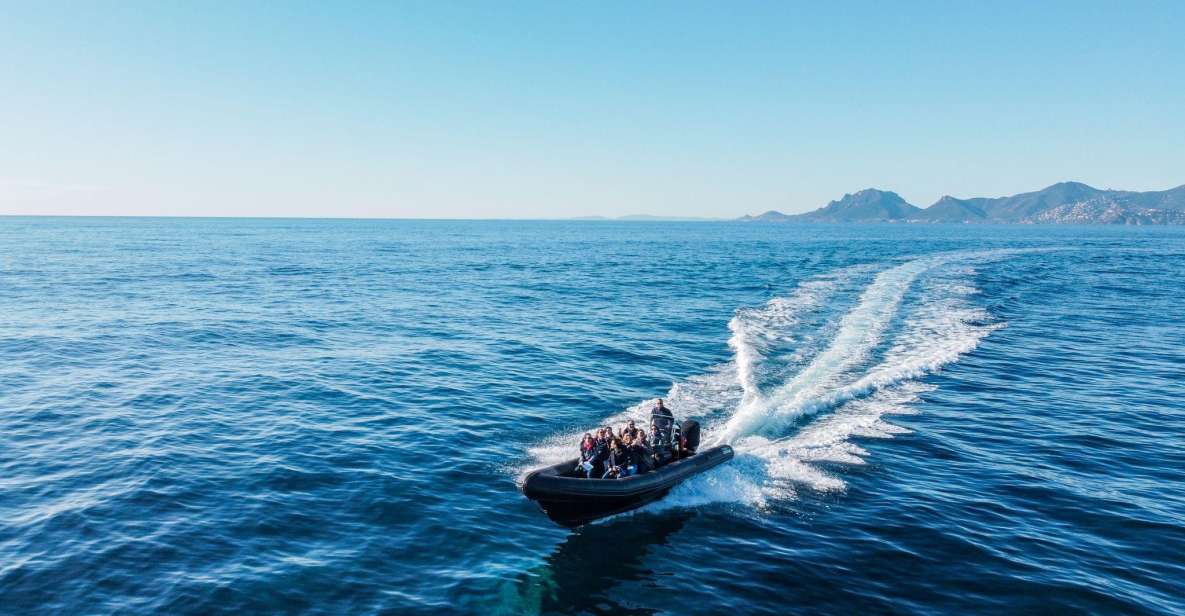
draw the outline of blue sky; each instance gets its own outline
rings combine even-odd
[[[1135,190],[1165,189],[1185,182],[1185,3],[818,3],[606,3],[298,2],[24,3],[0,8],[0,214],[250,215],[467,218],[655,214],[729,217],[768,210],[805,211],[863,187],[887,188],[924,207],[942,195],[993,196],[1033,190],[1064,179]]]

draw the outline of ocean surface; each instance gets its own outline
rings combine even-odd
[[[0,218],[0,611],[6,614],[455,613],[494,614],[1185,613],[1185,229],[1057,226],[775,225],[729,223],[515,222],[61,218]],[[735,460],[685,483],[656,504],[571,531],[556,526],[518,492],[515,481],[532,468],[573,456],[581,431],[641,414],[660,395],[680,418],[700,418],[709,441],[734,444]]]

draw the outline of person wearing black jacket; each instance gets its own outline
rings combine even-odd
[[[613,439],[608,448],[604,463],[605,471],[601,478],[619,478],[625,475],[628,464],[628,455],[624,447],[619,439]]]
[[[660,397],[651,411],[651,423],[657,433],[655,438],[651,444],[657,452],[667,450],[670,446],[674,422],[674,416],[670,409],[665,406],[662,399]]]
[[[592,472],[592,476],[596,477],[604,474],[607,469],[606,463],[609,453],[609,442],[605,439],[597,439],[593,449],[592,464],[593,468]]]
[[[640,474],[651,470],[651,451],[643,436],[645,434],[639,431],[640,436],[632,441],[628,449],[631,457],[631,461],[636,469],[635,474]]]
[[[635,425],[635,420],[629,420],[627,426],[623,428],[621,432],[623,437],[629,437],[630,439],[634,439],[640,431]]]

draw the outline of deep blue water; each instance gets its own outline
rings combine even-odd
[[[1185,613],[1185,228],[747,225],[734,223],[463,222],[0,218],[0,611],[7,613],[691,613]],[[572,455],[579,431],[635,414],[657,396],[708,426],[708,438],[734,443],[737,459],[681,486],[659,504],[571,531],[556,526],[516,491],[516,479],[531,468]]]

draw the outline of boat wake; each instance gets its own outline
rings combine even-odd
[[[773,499],[794,498],[799,490],[840,491],[847,487],[840,473],[823,467],[863,464],[868,454],[854,438],[889,438],[909,431],[888,421],[888,416],[914,413],[913,403],[934,387],[919,380],[971,352],[991,332],[1004,326],[974,302],[976,266],[1008,257],[1017,251],[978,251],[927,255],[888,265],[860,265],[806,280],[785,297],[773,299],[762,307],[739,309],[729,324],[732,361],[705,374],[673,385],[667,397],[680,416],[697,418],[705,428],[705,445],[732,444],[737,457],[730,463],[680,484],[668,497],[642,510],[649,511],[724,502],[763,507]],[[564,433],[531,450],[537,466],[570,458],[576,435]],[[628,419],[645,420],[651,399],[603,421],[615,425]]]

